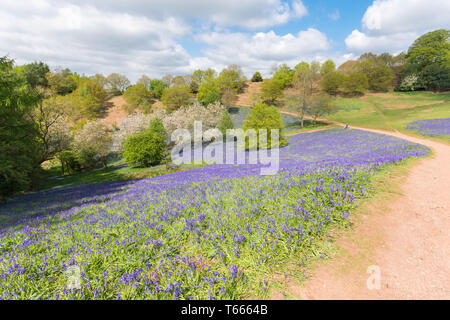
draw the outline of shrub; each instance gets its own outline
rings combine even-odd
[[[262,76],[260,72],[255,72],[252,78],[251,77],[251,82],[262,82],[263,80]]]
[[[126,162],[131,166],[148,167],[154,165],[160,164],[163,159],[166,146],[167,135],[160,118],[155,118],[150,121],[150,126],[142,132],[128,137],[125,143],[123,155]]]
[[[224,109],[222,113],[222,116],[220,121],[218,125],[218,128],[225,137],[226,134],[227,129],[233,129],[234,127],[234,125],[230,115],[227,109]]]
[[[259,104],[252,108],[246,120],[244,120],[243,129],[246,130],[251,129],[255,129],[258,135],[257,147],[260,147],[259,137],[259,133],[261,129],[267,129],[267,148],[271,148],[271,147],[276,145],[276,142],[271,140],[271,129],[279,129],[279,147],[285,146],[287,141],[285,137],[283,137],[284,130],[284,126],[282,118],[280,112],[273,106],[269,106],[265,104]],[[249,146],[247,142],[247,149]]]

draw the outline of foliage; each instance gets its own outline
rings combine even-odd
[[[251,82],[262,82],[263,80],[261,73],[257,71],[258,72],[255,72],[251,79]]]
[[[37,141],[37,135],[38,133],[35,122],[30,121],[29,117],[34,107],[41,97],[35,90],[30,90],[25,76],[21,74],[17,74],[13,69],[14,61],[6,57],[0,57],[0,201],[6,197],[20,191],[29,190],[36,181],[39,173],[40,147]]]
[[[409,64],[417,66],[419,72],[423,71],[423,69],[432,64],[445,65],[449,66],[450,60],[450,30],[440,29],[425,34],[417,39],[410,47],[406,56],[406,58]]]
[[[48,65],[43,62],[34,62],[32,63],[26,64],[22,66],[18,67],[20,72],[24,75],[28,83],[31,88],[42,87],[48,87],[49,84],[46,75],[50,70]]]
[[[237,99],[237,95],[235,91],[231,89],[225,88],[222,93],[221,102],[226,106],[232,106],[236,103]]]
[[[81,167],[78,158],[77,154],[72,150],[71,149],[67,149],[57,153],[55,156],[60,162],[61,166],[61,170],[63,175],[66,173],[72,174],[81,171]]]
[[[334,62],[330,59],[327,59],[322,65],[320,71],[321,76],[325,76],[331,73],[335,72],[336,68],[336,66]]]
[[[369,71],[367,76],[368,78],[369,89],[376,91],[383,92],[387,92],[392,87],[392,83],[394,78],[394,74],[390,68],[386,66],[378,66]]]
[[[131,166],[136,165],[142,167],[147,167],[159,164],[164,158],[164,152],[166,145],[167,135],[161,120],[158,118],[153,118],[150,122],[150,126],[142,132],[128,137],[125,143],[123,155],[126,162]]]
[[[274,72],[272,79],[275,79],[279,85],[281,85],[282,89],[286,88],[289,84],[290,85],[293,79],[294,75],[294,70],[290,70],[292,69],[286,64],[282,64],[275,69]]]
[[[343,87],[343,92],[347,95],[352,96],[359,95],[363,95],[366,91],[368,89],[369,85],[368,79],[366,75],[361,73],[352,73],[344,78]]]
[[[124,92],[123,97],[129,106],[127,109],[128,113],[132,113],[138,108],[146,112],[150,112],[152,107],[153,99],[153,93],[149,90],[147,88],[143,83],[137,83],[136,85],[128,87]]]
[[[283,97],[283,83],[277,78],[273,78],[271,79],[265,79],[262,84],[261,87],[261,98],[265,103],[274,104],[280,99]]]
[[[64,95],[68,94],[72,92],[77,88],[77,84],[78,76],[70,71],[67,67],[66,69],[57,69],[53,72],[46,73],[46,77],[49,86],[52,91],[57,94]]]
[[[106,89],[108,84],[107,78],[104,75],[100,74],[96,74],[90,77],[89,78],[89,79],[96,83],[101,87],[104,89]]]
[[[161,99],[164,89],[166,89],[168,87],[166,83],[164,81],[156,79],[154,79],[150,81],[149,89],[153,94],[156,99]]]
[[[112,141],[111,133],[105,124],[101,121],[91,121],[85,124],[83,128],[75,133],[74,142],[74,149],[77,153],[81,165],[88,169],[92,169],[99,160],[105,168],[107,165],[106,158],[109,153],[111,141]]]
[[[310,105],[308,109],[308,114],[312,116],[314,120],[323,116],[331,114],[337,112],[337,108],[335,103],[328,94],[321,94],[312,98]]]
[[[231,65],[222,70],[217,79],[217,83],[222,92],[225,90],[231,90],[237,93],[241,92],[244,86],[247,79],[245,77],[240,66],[236,65]]]
[[[245,130],[252,129],[256,130],[258,136],[257,139],[257,148],[261,147],[259,139],[259,134],[261,129],[267,130],[267,148],[269,149],[273,147],[280,147],[285,146],[287,141],[285,137],[283,137],[284,131],[284,126],[282,118],[280,113],[277,108],[273,106],[269,106],[265,104],[259,104],[252,108],[246,120],[244,120],[243,129]],[[279,141],[272,141],[271,131],[273,129],[279,130]],[[246,147],[249,147],[248,143]]]
[[[107,76],[107,88],[108,92],[114,95],[121,95],[127,87],[131,84],[127,77],[123,75],[116,73],[111,73],[111,74]]]
[[[203,80],[198,90],[198,94],[197,96],[198,100],[207,105],[220,101],[221,97],[221,93],[219,85],[217,79],[216,79],[212,77],[208,77]]]
[[[340,88],[342,87],[345,77],[342,73],[334,71],[335,72],[331,72],[324,74],[323,78],[320,83],[322,90],[329,94],[334,96],[338,94]]]
[[[190,102],[191,94],[189,88],[185,87],[172,87],[164,89],[161,100],[166,107],[169,112],[174,111],[181,107],[188,105]]]
[[[225,107],[222,113],[222,116],[219,123],[217,127],[221,132],[223,136],[225,136],[228,129],[233,129],[234,127],[234,125],[230,115],[227,109]]]
[[[139,79],[136,84],[142,84],[145,88],[149,90],[150,88],[151,79],[147,75],[143,74],[145,75],[142,75]]]
[[[449,67],[435,63],[425,67],[422,73],[422,80],[426,88],[435,92],[446,91],[450,90],[450,67]]]
[[[78,80],[78,86],[76,90],[70,95],[70,102],[72,105],[72,110],[71,114],[72,118],[77,120],[83,117],[85,117],[89,119],[93,119],[99,116],[99,115],[105,108],[104,104],[107,97],[107,93],[98,83],[91,80],[89,78],[83,77]]]

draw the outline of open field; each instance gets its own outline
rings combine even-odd
[[[442,93],[436,94],[429,92],[413,92],[411,93],[397,93],[375,94],[367,95],[361,98],[340,98],[336,99],[339,110],[336,114],[328,116],[327,119],[344,123],[351,125],[384,130],[389,131],[398,131],[412,135],[418,135],[418,132],[406,129],[410,123],[417,120],[443,118],[450,118],[450,93]],[[434,136],[433,139],[448,142],[448,137],[442,136],[440,137]]]
[[[329,228],[348,226],[347,218],[357,204],[358,199],[366,198],[372,191],[370,182],[373,175],[387,165],[428,153],[428,149],[396,138],[354,130],[340,130],[336,129],[292,136],[288,147],[281,149],[281,174],[266,178],[258,176],[260,165],[243,165],[237,166],[215,165],[148,179],[65,188],[31,194],[11,201],[0,209],[6,223],[1,227],[0,270],[2,298],[90,299],[95,298],[197,299],[206,298],[228,299],[266,297],[273,276],[286,266],[302,265],[308,257],[323,255],[327,246],[326,238]],[[67,290],[64,285],[66,277],[65,273],[71,264],[79,266],[82,271],[83,287],[79,290]]]

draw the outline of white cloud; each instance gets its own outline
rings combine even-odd
[[[316,29],[311,28],[305,31],[301,31],[296,35],[289,34],[283,35],[277,35],[273,30],[266,33],[260,32],[254,34],[240,33],[223,33],[215,32],[199,35],[196,39],[209,45],[204,51],[206,56],[223,66],[233,63],[240,64],[246,73],[250,74],[257,70],[267,75],[269,74],[273,65],[280,63],[287,63],[292,66],[303,60],[308,61],[314,60],[327,51],[330,47],[329,41],[325,35]]]
[[[252,30],[283,24],[292,19],[298,19],[307,14],[307,9],[300,0],[296,0],[290,3],[280,0],[192,0],[187,3],[176,0],[152,0],[151,2],[139,0],[120,1],[116,0],[98,0],[94,2],[86,0],[1,0],[0,15],[0,56],[8,54],[20,64],[38,60],[47,62],[51,67],[66,66],[77,72],[86,74],[120,72],[135,80],[144,72],[152,77],[159,77],[166,73],[183,74],[191,72],[197,68],[214,67],[218,69],[229,63],[233,63],[233,57],[227,59],[217,59],[212,55],[200,57],[192,57],[180,43],[184,40],[191,41],[194,33],[208,33],[212,30],[224,32],[231,27]],[[252,45],[259,45],[259,50],[249,50],[249,46],[243,46],[242,51],[236,58],[237,62],[249,59],[272,60],[267,49],[273,42],[275,46],[287,47],[288,51],[301,46],[294,36],[288,35],[284,38],[270,33],[258,35]],[[312,39],[307,39],[308,33],[302,34],[305,43],[313,43]],[[205,52],[212,52],[218,48],[214,44]],[[251,38],[252,34],[245,34],[245,40]],[[296,44],[289,44],[290,36]],[[233,44],[237,49],[241,43],[237,42]],[[279,53],[283,55],[283,50],[277,49]],[[234,37],[241,37],[238,32]]]
[[[328,16],[331,20],[336,21],[340,19],[340,14],[339,10],[337,10],[332,13],[328,14]]]
[[[376,0],[366,11],[362,19],[362,23],[363,31],[355,30],[345,40],[348,50],[360,53],[368,51],[379,52],[388,52],[399,51],[407,49],[412,42],[423,33],[440,28],[446,28],[450,27],[450,1],[446,0],[433,0],[432,2],[428,0]]]

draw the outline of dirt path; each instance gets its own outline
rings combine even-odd
[[[288,289],[295,297],[303,299],[450,299],[450,146],[437,142],[409,136],[398,132],[388,132],[363,128],[351,127],[358,129],[389,135],[425,145],[433,149],[433,155],[419,161],[399,183],[402,192],[386,203],[377,203],[367,210],[367,214],[362,215],[356,222],[354,230],[337,242],[339,252],[336,256],[314,269],[312,277],[304,282],[301,287],[291,285]],[[380,289],[376,289],[376,282],[372,282],[372,290],[368,289],[367,281],[371,276],[368,272],[368,266],[373,266],[372,277],[379,271]]]

